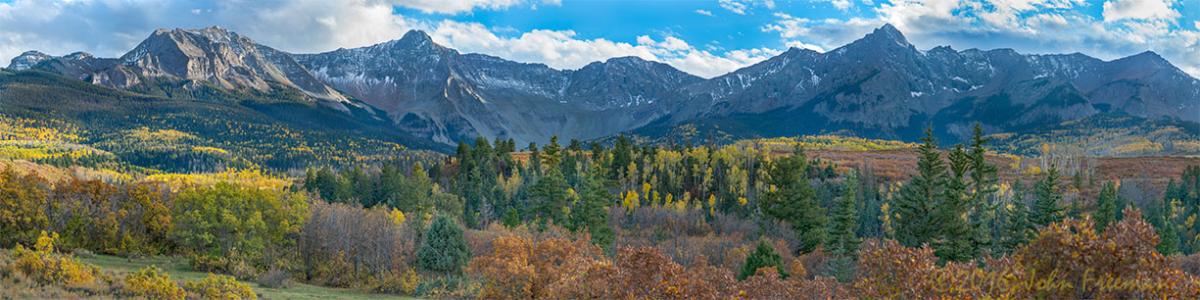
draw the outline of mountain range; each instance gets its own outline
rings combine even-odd
[[[424,32],[412,30],[399,39],[365,47],[312,54],[294,54],[277,50],[222,28],[157,30],[132,50],[118,58],[98,58],[83,52],[55,57],[31,50],[13,59],[8,70],[47,72],[105,87],[141,94],[238,105],[245,99],[291,103],[337,112],[370,125],[446,145],[479,137],[513,139],[519,143],[545,143],[552,135],[565,139],[598,139],[622,133],[665,138],[691,138],[715,134],[735,138],[831,133],[909,140],[916,139],[924,127],[932,124],[939,136],[957,141],[968,134],[973,123],[981,123],[989,133],[1038,131],[1068,122],[1106,116],[1118,116],[1181,124],[1193,129],[1200,120],[1200,82],[1151,51],[1106,62],[1083,54],[1025,55],[1010,49],[957,50],[944,46],[919,51],[894,27],[886,24],[858,40],[825,53],[794,48],[759,63],[708,80],[663,64],[634,57],[613,58],[574,70],[559,70],[540,64],[517,62],[483,54],[463,53],[436,43]]]

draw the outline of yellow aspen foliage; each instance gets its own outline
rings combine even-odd
[[[647,182],[643,182],[642,187],[642,191],[641,195],[648,197],[644,200],[650,200],[649,198],[651,195],[651,185]]]
[[[680,201],[676,201],[671,205],[670,209],[671,208],[678,212],[683,212],[687,210],[688,203],[687,201],[679,200]]]
[[[639,195],[634,191],[627,191],[624,196],[622,203],[623,207],[629,210],[637,209],[640,205]]]
[[[148,266],[126,276],[125,279],[125,289],[134,295],[148,299],[177,300],[181,300],[186,298],[186,291],[172,280],[168,275],[156,266]]]
[[[391,220],[397,225],[401,225],[405,222],[406,218],[405,214],[401,211],[395,208],[392,208],[389,215]]]
[[[12,252],[16,259],[12,265],[14,270],[27,276],[42,284],[59,284],[69,286],[77,286],[93,284],[100,276],[100,272],[98,268],[83,263],[70,256],[56,254],[54,245],[59,237],[57,233],[47,233],[42,231],[35,244],[34,249],[30,250],[18,245]]]
[[[891,213],[890,202],[883,202],[880,207],[881,215],[880,213],[881,224],[884,232],[886,236],[893,236],[894,230],[892,226],[893,222],[893,218]]]
[[[745,197],[743,196],[738,198],[738,202],[739,206],[744,206],[748,204],[748,199]]]
[[[254,300],[258,297],[251,288],[246,284],[240,282],[231,276],[223,275],[210,274],[202,280],[187,282],[184,289],[204,299],[248,300]]]

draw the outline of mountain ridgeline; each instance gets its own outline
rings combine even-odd
[[[148,95],[232,103],[254,98],[261,102],[293,102],[312,109],[329,110],[402,134],[446,145],[482,137],[544,143],[553,135],[565,139],[598,139],[626,132],[659,139],[742,138],[834,133],[867,137],[915,140],[923,127],[932,124],[939,136],[955,141],[968,135],[972,124],[980,123],[991,133],[1032,133],[1069,122],[1114,116],[1178,124],[1194,137],[1200,120],[1200,82],[1151,51],[1107,62],[1081,54],[1027,55],[1008,49],[960,51],[944,46],[918,51],[896,28],[886,24],[857,41],[825,53],[794,48],[764,61],[712,79],[699,78],[665,64],[634,57],[620,57],[592,63],[576,70],[557,70],[541,64],[520,63],[482,54],[465,54],[438,44],[422,31],[410,31],[399,39],[365,47],[314,54],[291,54],[262,45],[222,28],[159,30],[121,58],[97,58],[84,52],[57,57],[30,50],[11,61],[10,71],[40,70],[98,85]]]

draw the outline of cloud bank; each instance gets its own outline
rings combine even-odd
[[[486,11],[563,5],[559,0],[313,0],[282,1],[236,0],[218,1],[84,0],[0,0],[0,66],[26,50],[39,50],[56,56],[82,50],[99,56],[116,57],[129,50],[157,28],[197,28],[217,25],[236,31],[263,44],[290,52],[310,53],[366,46],[398,38],[410,29],[426,30],[437,42],[462,51],[488,54],[523,62],[542,63],[558,69],[573,69],[612,57],[633,56],[663,62],[701,77],[714,77],[766,59],[791,46],[826,52],[860,37],[887,22],[897,26],[919,49],[948,44],[958,49],[1014,48],[1024,53],[1063,53],[1080,52],[1104,59],[1113,59],[1148,50],[1156,51],[1190,74],[1200,77],[1200,22],[1183,19],[1183,3],[1173,0],[1109,0],[1102,2],[1071,0],[812,0],[843,16],[814,18],[781,11],[772,0],[715,0],[710,7],[717,10],[689,8],[685,12],[697,17],[713,16],[763,19],[761,28],[749,28],[777,38],[777,42],[741,49],[724,49],[713,41],[687,41],[666,31],[629,32],[627,36],[593,37],[569,29],[516,31],[447,17]],[[408,8],[413,15],[398,14],[396,8]]]
[[[557,1],[493,0],[465,0],[455,1],[433,0],[261,1],[239,0],[209,2],[180,2],[96,0],[92,1],[46,1],[18,0],[11,3],[0,3],[0,61],[5,62],[27,50],[39,50],[54,56],[83,50],[99,56],[116,57],[132,48],[157,28],[198,28],[216,25],[230,29],[263,44],[290,52],[309,53],[372,45],[401,37],[406,31],[415,29],[427,31],[438,42],[461,51],[483,53],[523,62],[542,63],[561,69],[575,69],[592,62],[620,56],[634,56],[667,63],[687,72],[706,77],[716,76],[765,59],[778,51],[767,49],[750,49],[716,52],[697,48],[678,38],[667,36],[631,43],[599,38],[583,38],[572,30],[534,30],[513,36],[502,35],[480,23],[445,20],[438,22],[423,21],[395,13],[394,6],[406,7],[433,14],[456,14],[478,9],[501,9],[521,5],[559,5]]]

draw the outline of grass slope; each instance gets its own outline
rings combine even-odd
[[[182,281],[198,280],[205,277],[209,273],[192,270],[184,260],[176,258],[164,257],[152,257],[132,259],[106,255],[96,255],[79,258],[86,263],[96,265],[102,269],[122,276],[150,265],[155,265],[167,272],[173,280]],[[367,293],[359,290],[331,288],[299,283],[294,283],[288,288],[269,288],[263,287],[253,282],[245,282],[265,299],[418,299],[409,297]]]

